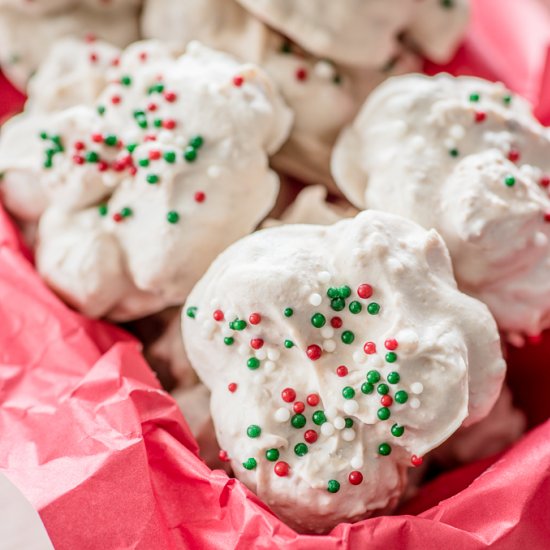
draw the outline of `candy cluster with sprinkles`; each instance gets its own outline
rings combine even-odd
[[[455,289],[444,244],[437,237],[412,223],[386,214],[369,212],[331,226],[288,226],[261,231],[241,240],[220,255],[191,293],[183,314],[183,336],[191,363],[212,394],[211,409],[223,460],[230,461],[236,475],[258,493],[282,519],[301,530],[323,532],[339,521],[351,521],[394,506],[405,488],[407,468],[421,465],[425,453],[436,447],[464,422],[475,422],[486,415],[499,392],[503,371],[496,328],[486,308]],[[452,302],[454,314],[444,306]]]
[[[28,184],[29,194],[44,195],[37,266],[46,280],[80,309],[92,315],[108,315],[120,319],[137,318],[183,302],[189,290],[216,254],[234,241],[252,231],[272,207],[278,192],[278,177],[268,168],[267,157],[287,138],[292,116],[268,77],[256,66],[237,62],[234,58],[193,42],[182,56],[158,41],[133,43],[112,66],[110,79],[94,106],[82,105],[45,115],[32,111],[17,117],[5,128],[0,145],[0,161],[7,196],[13,188],[15,206],[24,213],[27,205],[16,203],[21,191],[10,182]],[[91,269],[80,269],[77,263],[51,261],[60,255],[76,258],[85,252],[95,260]],[[19,158],[25,156],[26,172],[21,170]]]
[[[368,98],[356,119],[341,135],[333,152],[332,167],[337,183],[350,200],[360,208],[374,208],[402,215],[428,228],[436,228],[448,245],[459,287],[488,305],[500,328],[512,342],[521,343],[525,336],[535,337],[550,326],[550,200],[548,192],[550,177],[550,137],[547,131],[534,117],[526,101],[514,95],[502,85],[470,77],[408,75],[396,78],[383,84]]]

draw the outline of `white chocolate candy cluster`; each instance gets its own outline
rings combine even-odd
[[[450,437],[460,426],[475,423],[487,414],[499,395],[504,369],[496,326],[485,305],[457,291],[448,254],[440,236],[409,221],[385,213],[368,212],[330,226],[298,225],[266,229],[244,238],[220,255],[188,296],[183,319],[184,343],[191,363],[211,393],[211,410],[218,441],[230,460],[236,476],[258,494],[286,523],[301,531],[325,532],[341,521],[352,521],[391,510],[405,489],[407,467],[420,464],[423,455]]]
[[[278,192],[278,177],[268,168],[268,154],[275,152],[287,136],[293,118],[269,79],[257,66],[239,63],[231,57],[194,43],[179,58],[159,42],[133,44],[120,58],[120,78],[106,87],[95,108],[82,106],[51,114],[26,115],[7,126],[0,144],[0,170],[5,173],[3,189],[6,204],[28,219],[37,209],[34,202],[27,207],[22,194],[25,187],[17,188],[13,179],[30,182],[30,173],[36,178],[30,194],[38,195],[36,188],[41,189],[46,209],[40,221],[36,259],[41,276],[69,302],[91,317],[107,316],[116,320],[137,318],[183,302],[189,290],[221,249],[252,231],[271,209]]]
[[[399,49],[398,37],[406,32],[421,51],[436,61],[447,62],[453,54],[461,38],[468,20],[468,0],[462,0],[344,0],[237,0],[250,11],[309,51],[318,56],[331,58],[340,63],[368,67],[381,65]]]
[[[400,47],[390,52],[370,67],[353,67],[335,64],[330,57],[317,57],[303,50],[253,16],[234,0],[188,0],[184,2],[169,0],[147,0],[144,6],[142,25],[144,35],[182,45],[196,39],[209,46],[229,52],[245,60],[259,64],[274,79],[289,106],[295,114],[295,120],[289,140],[273,159],[275,168],[307,182],[320,183],[334,187],[330,175],[330,152],[340,130],[353,119],[368,93],[388,76],[420,70],[420,58]]]
[[[48,54],[52,45],[58,40],[66,37],[85,38],[92,40],[96,36],[119,47],[124,47],[139,38],[139,17],[141,0],[114,0],[110,1],[96,0],[75,1],[59,0],[24,1],[14,0],[5,0],[0,3],[0,66],[8,78],[20,89],[25,89],[28,81]],[[66,59],[70,58],[71,50],[66,52]]]
[[[334,151],[332,162],[334,177],[344,193],[357,207],[380,209],[407,217],[428,228],[436,228],[449,247],[455,274],[460,288],[488,305],[501,329],[516,341],[519,334],[536,335],[550,326],[550,202],[547,189],[550,182],[550,134],[534,119],[528,104],[520,98],[511,95],[502,85],[467,77],[454,78],[447,75],[432,77],[412,75],[392,79],[382,85],[371,95],[353,124],[343,132]]]

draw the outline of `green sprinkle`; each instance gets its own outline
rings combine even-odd
[[[404,427],[397,424],[394,424],[391,428],[391,432],[394,437],[401,437],[403,434],[405,430],[405,428]]]
[[[354,341],[355,337],[355,336],[353,332],[348,330],[349,331],[344,331],[341,336],[341,338],[342,342],[346,344],[350,344]]]
[[[93,151],[88,151],[85,156],[85,160],[89,163],[97,163],[99,160],[99,156],[97,152]]]
[[[355,395],[355,391],[352,387],[348,386],[347,386],[343,388],[342,393],[343,397],[346,399],[352,399]]]
[[[141,158],[143,159],[139,159],[138,162],[139,166],[144,167],[148,167],[150,163],[149,159],[147,158]]]
[[[479,102],[480,98],[480,94],[476,92],[475,93],[471,93],[469,97],[469,101],[472,102]]]
[[[247,433],[248,437],[252,438],[256,438],[260,436],[261,434],[261,428],[257,425],[250,425],[247,429]]]
[[[375,302],[371,302],[367,307],[367,310],[369,314],[374,315],[378,314],[380,310],[380,306],[379,304]]]
[[[53,161],[51,156],[47,156],[43,164],[44,168],[52,168],[53,164]]]
[[[454,7],[454,0],[440,0],[440,3],[442,7],[446,9],[450,9]]]
[[[133,153],[136,148],[137,148],[138,144],[136,143],[131,143],[126,146],[127,151],[131,153]]]
[[[317,425],[321,425],[327,421],[324,411],[315,411],[313,414],[312,418],[313,422]]]
[[[233,322],[233,327],[231,327],[235,330],[240,331],[244,330],[247,326],[247,325],[246,321],[237,319]]]
[[[374,385],[368,382],[366,382],[362,384],[361,389],[362,393],[367,394],[371,394],[374,390]]]
[[[159,118],[155,118],[153,122],[154,127],[158,128],[162,127],[162,119]]]
[[[387,376],[387,381],[391,384],[395,384],[399,383],[400,379],[400,375],[396,372],[390,372]]]
[[[449,150],[449,154],[450,156],[455,158],[459,156],[459,150],[455,148],[453,148]]]
[[[340,489],[340,484],[338,481],[334,480],[329,480],[327,487],[328,492],[333,493],[337,493]]]
[[[349,305],[349,309],[352,314],[357,314],[361,312],[362,310],[362,305],[357,301],[352,301]]]
[[[157,184],[159,181],[159,176],[155,174],[148,174],[146,177],[146,181],[150,184]]]
[[[252,357],[247,360],[247,367],[251,370],[255,370],[259,368],[260,366],[260,360],[254,357]]]
[[[284,343],[285,348],[290,349],[294,346],[294,343],[290,340],[285,340]]]
[[[303,456],[307,454],[308,452],[308,448],[306,444],[302,443],[295,444],[294,451],[297,456]]]
[[[505,177],[504,181],[505,185],[509,187],[513,187],[515,185],[516,181],[515,177],[511,175],[509,175]]]
[[[339,296],[343,298],[347,298],[350,297],[351,293],[351,289],[349,286],[345,285],[339,288]]]
[[[273,462],[278,460],[279,459],[280,453],[278,449],[272,448],[273,449],[268,449],[265,454],[267,460]]]
[[[392,450],[390,445],[386,443],[383,443],[379,445],[378,449],[378,453],[383,456],[387,456],[390,455]]]
[[[336,298],[340,296],[338,289],[337,289],[333,287],[329,287],[329,288],[327,291],[327,297],[332,298],[330,299]]]
[[[286,308],[283,313],[284,313],[284,316],[287,317],[287,318],[292,317],[293,313],[294,313],[292,308]]]
[[[257,464],[257,462],[254,458],[250,458],[245,462],[243,463],[243,467],[248,470],[252,470],[256,468]]]
[[[196,318],[196,315],[198,308],[194,306],[187,308],[186,313],[186,314],[188,317],[193,319]]]
[[[167,221],[172,224],[174,224],[178,222],[180,218],[180,216],[178,212],[174,211],[169,211],[167,214]]]
[[[103,116],[106,110],[105,106],[102,105],[98,105],[100,106],[97,106],[97,111],[100,116]]]
[[[284,41],[281,46],[280,51],[283,53],[287,54],[292,53],[292,45],[290,42],[286,41]]]
[[[234,344],[234,338],[230,337],[225,337],[224,340],[224,344],[229,346]]]
[[[385,357],[386,361],[389,363],[394,363],[397,359],[397,354],[393,352],[388,352]]]
[[[402,404],[406,403],[408,399],[408,395],[406,391],[400,390],[402,391],[398,391],[395,395],[395,401],[401,404]]]
[[[176,153],[173,151],[168,151],[164,153],[163,157],[166,162],[170,163],[174,163],[176,160]]]
[[[108,208],[106,204],[102,204],[98,206],[98,209],[99,215],[103,217],[107,215],[108,211]]]
[[[379,382],[380,378],[380,374],[377,370],[372,370],[368,372],[366,377],[368,382],[372,384]]]
[[[114,135],[107,135],[104,139],[104,143],[108,146],[116,146],[118,142],[118,140],[116,136]]]
[[[377,392],[381,395],[385,395],[389,393],[389,386],[386,384],[382,383],[377,386]]]
[[[323,327],[326,323],[326,319],[324,315],[320,313],[316,313],[312,316],[311,321],[311,323],[314,327],[319,328]]]
[[[511,104],[513,97],[511,94],[507,94],[501,99],[503,99],[503,103],[508,106],[509,105]]]
[[[196,160],[197,156],[197,152],[195,148],[191,147],[187,147],[184,153],[184,159],[188,162],[193,162]]]
[[[291,419],[291,424],[294,428],[299,429],[303,428],[304,427],[306,423],[306,419],[304,415],[300,414],[295,414]]]
[[[345,418],[345,426],[346,428],[350,428],[353,427],[354,423],[353,419],[349,418]]]
[[[44,140],[48,139],[49,136],[48,135],[45,131],[41,131],[39,135],[42,140]]]
[[[121,209],[120,214],[125,218],[129,217],[133,215],[133,213],[132,209],[128,207],[125,207]]]
[[[189,144],[189,146],[195,149],[197,149],[201,148],[204,142],[203,137],[199,135],[197,135],[190,139]]]
[[[331,300],[331,308],[335,311],[340,311],[344,309],[345,307],[345,300],[341,298],[335,298]]]
[[[389,408],[385,407],[383,407],[378,409],[377,414],[378,418],[383,421],[388,419],[391,415]]]
[[[132,80],[130,76],[124,75],[126,76],[121,77],[121,84],[125,86],[131,86],[132,82]]]

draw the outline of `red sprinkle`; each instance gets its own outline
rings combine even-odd
[[[102,134],[98,133],[94,133],[91,137],[92,141],[93,141],[96,143],[101,143],[103,142],[103,138]]]
[[[118,212],[113,215],[113,219],[116,223],[120,223],[123,219],[123,216],[119,213]]]
[[[342,319],[339,317],[336,316],[332,318],[330,322],[332,327],[335,328],[341,328],[343,323]]]
[[[151,150],[150,152],[149,150],[149,155],[148,155],[150,160],[157,160],[161,158],[161,152],[158,150]]]
[[[164,128],[170,130],[174,129],[176,126],[176,121],[172,119],[167,119],[162,122],[163,129]]]
[[[303,402],[299,401],[298,401],[294,403],[293,408],[293,409],[296,414],[298,414],[302,413],[305,409],[305,405]]]
[[[375,354],[376,352],[376,345],[374,342],[370,341],[368,342],[366,342],[363,347],[365,354],[369,355],[371,354]]]
[[[81,165],[85,163],[85,158],[79,155],[74,155],[73,158],[73,162],[76,164]]]
[[[224,313],[220,310],[216,310],[213,312],[213,316],[214,320],[219,321],[223,321],[224,319]]]
[[[321,357],[322,353],[321,349],[318,345],[314,344],[307,347],[306,353],[309,359],[313,360],[313,361],[317,360]]]
[[[349,479],[350,484],[354,485],[358,485],[362,483],[363,480],[363,476],[361,472],[357,471],[352,471],[349,475],[348,479]]]
[[[255,312],[249,315],[249,321],[252,325],[256,325],[260,323],[261,321],[261,316],[259,313]]]
[[[544,218],[545,222],[550,222],[550,212],[546,212],[544,215]]]
[[[393,403],[393,399],[389,394],[388,396],[387,394],[382,396],[380,402],[382,406],[387,407],[391,406]]]
[[[307,403],[311,406],[315,406],[319,404],[320,398],[318,394],[309,394],[306,399]]]
[[[423,461],[423,458],[416,455],[412,455],[411,458],[411,463],[414,467],[418,467],[422,465]]]
[[[132,166],[130,167],[129,168],[129,174],[133,176],[137,174],[137,167],[133,166]]]
[[[112,60],[111,65],[116,67],[119,66],[120,61],[121,60],[117,57]]]
[[[147,60],[148,56],[147,52],[140,52],[139,57],[139,59],[143,62]]]
[[[286,388],[282,390],[281,395],[282,400],[288,403],[289,403],[293,402],[296,398],[296,393],[294,389],[290,388]]]
[[[98,165],[98,170],[101,172],[103,172],[107,170],[109,166],[107,162],[105,161],[99,161],[97,167]]]
[[[233,382],[228,385],[228,390],[232,393],[234,393],[237,389],[237,384]]]
[[[92,43],[96,41],[96,37],[95,34],[91,33],[87,33],[85,37],[85,41],[88,43]]]
[[[516,149],[511,149],[508,154],[508,160],[510,160],[512,162],[517,162],[520,158],[520,152]]]
[[[228,462],[229,461],[229,457],[227,451],[223,450],[220,450],[218,456],[220,460],[224,462]]]
[[[111,97],[111,103],[115,105],[120,104],[121,100],[121,97],[117,95],[115,95]]]
[[[155,103],[149,103],[147,107],[147,110],[152,112],[156,111],[158,107],[157,106]]]
[[[166,91],[165,93],[164,91],[164,97],[166,101],[170,102],[174,102],[177,98],[177,96],[175,92],[170,91]]]
[[[317,431],[313,430],[307,430],[304,434],[304,439],[306,442],[311,444],[317,441],[318,437]]]
[[[301,81],[305,81],[308,77],[308,73],[306,69],[304,68],[299,68],[298,70],[297,68],[295,75],[297,80]]]
[[[91,52],[89,56],[89,59],[91,63],[96,63],[98,60],[98,56],[95,52]]]
[[[339,377],[343,377],[347,376],[348,372],[349,372],[347,367],[343,365],[337,367],[336,372]]]
[[[550,186],[550,176],[545,176],[547,175],[540,177],[539,183],[541,186],[546,188],[546,187]]]
[[[274,472],[280,477],[284,477],[288,475],[290,469],[288,463],[287,463],[283,461],[280,461],[275,464],[274,468]]]
[[[476,123],[481,123],[485,121],[487,116],[485,112],[475,112],[474,115],[474,119]]]
[[[194,195],[194,200],[199,203],[205,202],[204,201],[206,197],[205,193],[201,191],[197,191]]]
[[[385,342],[385,346],[388,350],[392,351],[398,348],[398,344],[397,340],[393,339],[387,339]]]
[[[244,79],[242,76],[236,76],[233,78],[233,82],[234,86],[239,87],[243,85]]]
[[[373,290],[370,284],[362,284],[357,288],[357,293],[361,299],[367,299],[371,297],[373,293]]]
[[[253,349],[257,349],[255,350],[262,348],[264,344],[264,340],[259,338],[255,338],[257,339],[253,339],[250,341],[250,345]]]
[[[80,141],[78,141],[74,143],[74,146],[75,150],[79,151],[85,149],[85,145],[84,142]]]

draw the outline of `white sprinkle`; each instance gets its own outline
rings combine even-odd
[[[330,436],[333,435],[335,430],[333,425],[328,422],[326,422],[321,425],[321,433],[326,436]]]
[[[539,247],[544,247],[546,246],[548,242],[548,238],[547,237],[544,233],[539,231],[539,232],[535,233],[533,240],[535,245]]]
[[[177,136],[175,140],[177,145],[181,147],[185,146],[187,145],[187,141],[183,136],[179,135],[180,136]]]
[[[289,410],[285,408],[280,408],[275,411],[275,412],[274,416],[276,421],[281,423],[284,422],[288,421],[291,415]]]
[[[329,282],[331,278],[331,274],[330,273],[326,271],[323,271],[318,273],[318,280],[322,283],[327,283]]]
[[[276,365],[274,362],[270,361],[266,361],[264,365],[264,370],[265,372],[270,373],[274,371],[276,367]]]
[[[277,361],[280,357],[280,351],[276,348],[270,348],[267,352],[267,357],[272,361]]]
[[[220,177],[221,173],[222,172],[220,167],[215,165],[212,165],[207,168],[207,174],[209,178],[215,179],[219,177]]]
[[[336,417],[333,421],[334,427],[339,430],[341,430],[345,428],[345,419],[342,417]]]
[[[328,79],[334,77],[334,69],[331,63],[324,60],[320,60],[315,64],[314,69],[314,74],[321,78],[325,78]]]
[[[411,392],[415,394],[420,394],[422,393],[424,388],[422,383],[418,382],[414,382],[416,383],[411,384]]]
[[[212,319],[206,319],[203,323],[203,327],[206,331],[210,332],[216,328],[216,324],[214,320]]]
[[[248,346],[245,344],[241,344],[240,346],[239,344],[238,350],[239,354],[244,355],[248,354],[249,350]]]
[[[324,340],[323,343],[323,349],[328,352],[334,352],[336,349],[336,342],[333,340]]]
[[[157,141],[161,142],[162,143],[167,143],[171,141],[172,139],[172,133],[167,131],[162,131],[157,134]]]
[[[227,337],[232,337],[234,333],[234,331],[227,326],[223,326],[221,331],[224,338]]]
[[[410,407],[413,409],[418,409],[420,406],[420,400],[416,398],[412,398],[410,401]]]
[[[267,354],[264,348],[261,348],[257,350],[256,349],[255,354],[256,358],[260,359],[258,360],[263,360],[267,358]]]
[[[444,140],[444,145],[446,149],[450,150],[456,148],[456,142],[454,139],[448,138]]]
[[[352,358],[355,363],[361,364],[365,362],[367,358],[363,351],[359,350],[356,350],[353,354]]]
[[[334,335],[334,329],[330,326],[324,326],[321,330],[321,336],[326,339],[329,339],[333,337]]]
[[[237,316],[234,311],[235,310],[229,309],[228,309],[226,310],[224,316],[227,321],[228,322],[232,322]]]
[[[345,429],[344,429],[342,433],[342,437],[345,441],[349,442],[354,440],[356,436],[356,434],[354,430],[349,428]]]
[[[325,415],[328,419],[332,419],[336,417],[338,413],[337,409],[334,407],[330,407],[326,409],[325,410]]]
[[[355,400],[347,400],[344,404],[343,409],[344,407],[344,411],[348,414],[352,414],[356,413],[359,409],[359,403]]]
[[[450,136],[456,140],[461,140],[465,135],[465,129],[462,125],[456,124],[452,126],[451,127],[449,131]]]
[[[322,299],[321,295],[317,293],[314,293],[310,295],[309,299],[309,303],[314,306],[318,306],[322,303]]]
[[[359,455],[353,457],[350,461],[350,464],[352,468],[357,470],[363,467],[363,457]]]

